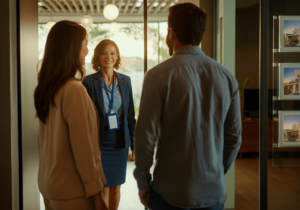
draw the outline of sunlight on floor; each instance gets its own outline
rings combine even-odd
[[[140,203],[140,200],[138,194],[138,190],[136,181],[134,177],[133,178],[133,173],[135,166],[134,162],[128,162],[127,165],[127,171],[126,182],[121,187],[121,199],[120,203],[119,210],[144,210],[144,206]]]

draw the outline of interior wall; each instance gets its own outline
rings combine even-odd
[[[0,23],[1,27],[0,40],[0,95],[1,99],[0,108],[0,209],[6,209],[19,210],[19,185],[18,142],[18,97],[17,90],[18,88],[17,73],[17,21],[16,17],[17,11],[16,0],[2,0],[0,4]]]
[[[236,78],[240,85],[248,76],[250,80],[245,89],[259,89],[259,24],[260,6],[261,5],[257,4],[246,8],[240,8],[236,9],[236,64]],[[269,64],[271,68],[269,68],[269,80],[268,85],[269,89],[273,89],[272,68],[272,56],[268,56],[271,59]],[[272,31],[270,31],[269,35],[272,40]]]
[[[235,23],[236,17],[235,13],[236,11],[236,4],[235,0],[217,0],[217,5],[216,24],[215,28],[216,30],[216,60],[226,67],[234,76],[235,74],[235,33],[236,27]],[[225,182],[227,193],[227,199],[225,203],[225,209],[230,210],[235,208],[235,163],[233,163],[231,167],[225,176]],[[222,25],[222,27],[219,26]]]
[[[246,8],[240,9],[236,9],[236,58],[235,62],[236,66],[236,71],[235,73],[237,81],[241,84],[245,79],[245,78],[249,77],[250,81],[244,89],[259,89],[259,12],[260,8],[259,4]]]
[[[36,70],[38,62],[38,5],[36,0],[19,0],[20,4],[20,59],[21,93],[21,107],[22,129],[22,164],[23,172],[22,170],[23,180],[23,210],[39,210],[39,193],[37,181],[38,163],[38,121],[35,117],[35,112],[33,95],[37,82],[37,72]]]

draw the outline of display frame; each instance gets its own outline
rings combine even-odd
[[[280,63],[279,65],[278,63],[279,71],[279,77],[278,85],[279,83],[278,92],[278,100],[300,100],[300,63]],[[291,74],[291,70],[292,72],[293,70],[295,75],[295,77],[292,79],[291,79],[286,78]],[[285,91],[286,92],[289,91],[292,93],[298,93],[298,95],[285,95]],[[285,83],[284,80],[286,79],[291,81],[289,83]],[[295,82],[291,82],[293,81],[293,79],[295,80]],[[287,87],[287,90],[284,89]],[[299,77],[297,76],[296,75],[299,75]],[[297,72],[295,72],[295,71],[299,71]]]
[[[300,147],[300,110],[295,110],[297,111],[278,111],[279,122],[278,127],[278,133],[279,131],[278,138],[278,147]],[[295,121],[294,125],[291,126],[296,126],[292,129],[286,129],[284,128],[285,122],[284,120],[285,116],[298,116],[293,119],[292,117],[288,119],[286,119],[293,123],[293,121]],[[290,135],[291,138],[292,139],[287,142],[285,139],[284,135]],[[291,135],[295,135],[295,132],[298,132],[298,142],[297,139],[292,138],[293,136]],[[298,119],[299,117],[299,121],[294,119]],[[297,125],[296,123],[298,123],[298,127]]]
[[[279,52],[300,52],[300,24],[299,25],[298,30],[298,34],[296,34],[294,35],[289,33],[289,39],[287,36],[286,38],[292,41],[293,42],[289,42],[290,44],[290,46],[285,46],[285,37],[284,25],[284,21],[298,21],[300,22],[300,16],[279,16]],[[294,39],[295,36],[298,35],[298,44],[299,46],[292,46],[297,42],[294,42],[290,39]]]

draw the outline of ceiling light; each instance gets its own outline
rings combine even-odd
[[[88,27],[92,25],[93,24],[93,20],[91,16],[87,14],[85,15],[83,15],[81,19],[81,23],[84,27]]]
[[[105,6],[103,13],[105,18],[109,20],[114,20],[118,17],[119,13],[119,10],[117,6],[113,4],[107,4],[109,5]]]
[[[46,28],[48,32],[50,31],[53,26],[53,24],[54,26],[56,22],[52,21],[52,11],[51,14],[51,18],[49,22],[47,23]]]
[[[117,22],[111,22],[109,27],[109,31],[113,33],[114,33],[118,32],[120,28]]]
[[[54,26],[56,22],[55,22],[51,20],[51,21],[48,22],[46,26],[47,31],[49,32],[53,26]]]

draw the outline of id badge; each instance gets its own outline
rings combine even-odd
[[[110,113],[112,114],[108,114],[107,117],[108,124],[109,128],[109,130],[114,130],[119,129],[119,121],[117,113]]]

